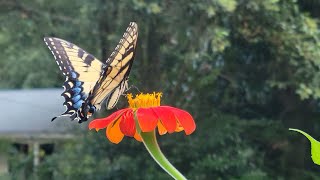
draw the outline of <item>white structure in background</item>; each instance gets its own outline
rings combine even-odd
[[[52,122],[51,123],[51,118],[64,112],[65,109],[62,104],[64,99],[60,95],[63,90],[61,89],[32,89],[28,90],[0,90],[0,114],[1,112],[0,121],[0,139],[8,141],[21,150],[26,151],[25,153],[34,153],[34,166],[36,167],[39,163],[39,151],[42,145],[51,145],[53,150],[54,143],[58,140],[69,139],[73,137],[67,130],[74,127],[80,128],[79,127],[87,128],[87,122],[80,125],[76,122],[70,122],[70,119],[66,118],[59,118]],[[4,152],[0,152],[0,175],[8,171],[7,157],[8,153]]]

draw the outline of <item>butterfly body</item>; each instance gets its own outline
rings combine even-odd
[[[115,50],[105,62],[100,61],[92,55],[75,45],[67,41],[58,38],[50,37],[45,37],[44,40],[50,50],[55,58],[60,69],[66,78],[65,82],[63,83],[64,91],[61,95],[65,98],[65,102],[62,104],[66,107],[66,111],[60,116],[69,116],[80,123],[87,120],[95,111],[100,109],[103,102],[106,101],[106,105],[107,109],[112,109],[117,102],[120,96],[127,88],[127,84],[128,78],[133,61],[135,52],[138,34],[137,29],[138,28],[136,23],[131,22]]]

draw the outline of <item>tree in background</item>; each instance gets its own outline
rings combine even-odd
[[[208,179],[212,178],[231,179],[283,178],[312,179],[320,176],[315,166],[305,154],[309,148],[302,136],[298,143],[291,142],[292,134],[286,131],[288,127],[299,128],[315,134],[319,131],[319,98],[320,94],[319,67],[320,58],[319,43],[318,11],[320,4],[315,1],[250,0],[174,1],[154,1],[135,0],[105,1],[101,0],[87,1],[50,1],[39,0],[27,2],[0,1],[0,17],[2,24],[0,31],[0,46],[3,51],[0,55],[0,87],[7,88],[61,87],[63,79],[51,55],[42,41],[43,36],[56,36],[70,41],[87,50],[100,59],[106,59],[115,46],[128,22],[136,21],[140,27],[137,54],[129,81],[143,91],[163,91],[165,102],[188,109],[194,116],[198,127],[196,133],[186,140],[181,140],[176,144],[181,135],[175,135],[162,141],[167,155],[179,169],[191,179]],[[77,141],[65,144],[55,155],[47,159],[40,174],[47,171],[53,172],[53,178],[82,179],[154,179],[169,178],[145,154],[141,153],[141,145],[127,141],[117,146],[109,145],[107,141],[92,133],[85,131]],[[181,160],[174,157],[186,157]]]

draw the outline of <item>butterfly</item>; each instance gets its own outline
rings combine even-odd
[[[71,120],[76,120],[80,123],[88,120],[89,117],[95,112],[100,109],[103,102],[106,101],[106,109],[112,109],[117,103],[119,98],[128,87],[128,78],[135,55],[136,46],[138,35],[138,27],[136,23],[131,22],[126,30],[117,46],[108,59],[104,62],[99,60],[79,47],[65,40],[53,37],[45,37],[44,40],[46,44],[52,53],[59,67],[66,79],[64,83],[63,82],[64,91],[61,95],[66,101],[62,104],[66,107],[66,111],[59,116],[70,116]],[[52,121],[57,118],[55,116]]]

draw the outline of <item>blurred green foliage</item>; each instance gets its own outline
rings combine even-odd
[[[51,54],[42,41],[43,36],[56,36],[73,42],[102,60],[106,59],[115,47],[128,23],[133,20],[139,24],[139,36],[137,54],[130,77],[130,83],[136,86],[142,91],[164,91],[163,102],[186,109],[194,116],[197,124],[197,132],[186,138],[182,133],[164,136],[160,138],[161,147],[170,161],[190,179],[320,179],[319,167],[315,166],[308,155],[309,147],[305,140],[287,131],[288,127],[301,129],[311,133],[316,139],[319,131],[320,61],[319,1],[313,0],[228,0],[194,1],[124,0],[114,1],[92,0],[48,1],[44,0],[24,1],[0,1],[0,47],[3,51],[0,55],[0,88],[23,88],[60,87],[64,79],[58,69]],[[79,133],[79,138],[73,142],[60,144],[56,153],[45,158],[38,170],[37,176],[43,179],[164,179],[169,178],[149,156],[141,144],[128,138],[119,145],[112,145],[105,139],[104,133],[84,132]]]

